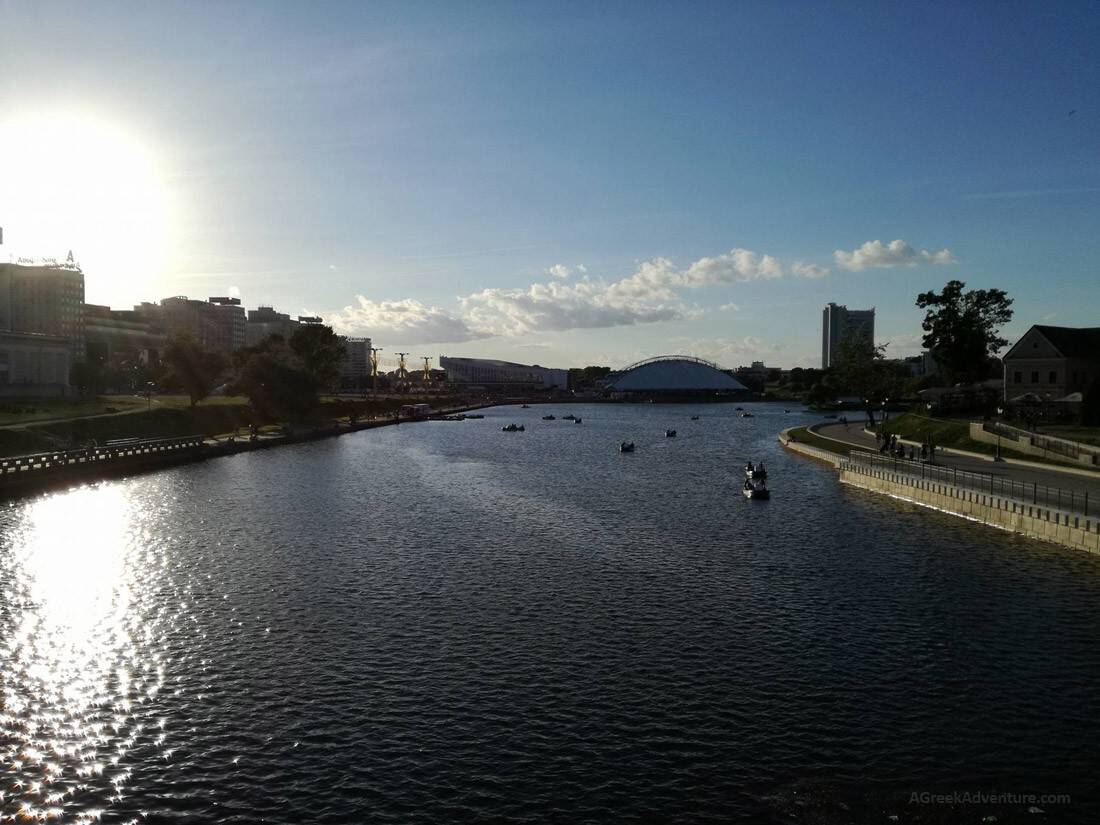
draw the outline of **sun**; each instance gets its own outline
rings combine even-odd
[[[122,125],[87,114],[66,112],[29,115],[0,119],[0,225],[4,230],[1,260],[50,257],[64,259],[70,250],[85,271],[88,301],[135,302],[147,294],[149,283],[158,279],[170,257],[172,202],[150,143]]]

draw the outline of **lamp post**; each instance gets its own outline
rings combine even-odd
[[[1001,462],[1004,460],[1001,454],[1001,436],[999,427],[996,428],[997,438],[996,450],[994,458],[994,462]],[[1004,415],[1004,407],[999,405],[996,410],[999,417]]]

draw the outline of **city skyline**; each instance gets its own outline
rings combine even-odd
[[[235,295],[294,314],[320,314],[343,332],[439,353],[568,366],[623,364],[665,352],[689,352],[731,367],[757,360],[783,367],[816,365],[820,357],[819,318],[827,302],[877,308],[877,337],[895,358],[919,351],[918,293],[959,277],[971,287],[1003,287],[1017,302],[1006,336],[1014,341],[1033,323],[1092,326],[1100,178],[1094,159],[1096,69],[1086,59],[1098,23],[1085,5],[1061,4],[1057,13],[939,8],[916,11],[805,6],[782,9],[701,4],[679,14],[671,7],[330,5],[323,19],[292,5],[156,8],[118,4],[99,8],[6,6],[0,45],[10,68],[0,80],[0,224],[6,228],[0,254],[64,257],[70,248],[85,267],[89,302],[123,307],[172,295]]]

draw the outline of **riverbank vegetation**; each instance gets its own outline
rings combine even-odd
[[[259,410],[244,397],[210,397],[192,407],[188,396],[150,398],[153,407],[119,415],[106,415],[32,424],[19,428],[0,429],[0,455],[7,456],[49,451],[126,438],[155,438],[197,435],[212,437],[227,437],[234,434],[244,435],[252,425],[260,429],[282,426],[286,419],[272,411]],[[321,396],[314,405],[306,426],[319,426],[336,421],[361,421],[381,417],[392,417],[409,399],[404,396],[387,396],[360,398]],[[460,397],[447,395],[424,399],[436,407],[458,406],[464,402]],[[139,398],[140,405],[145,408],[148,400]]]

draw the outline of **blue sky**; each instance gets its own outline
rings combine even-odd
[[[1100,326],[1097,278],[1100,249],[1100,6],[1093,4],[675,3],[12,3],[0,0],[0,125],[57,116],[124,136],[93,165],[128,185],[128,202],[108,192],[91,204],[74,192],[86,179],[72,172],[59,180],[41,141],[0,158],[0,219],[8,255],[63,255],[71,247],[86,269],[89,301],[122,306],[179,293],[202,297],[238,290],[245,304],[324,314],[344,331],[372,335],[378,345],[423,354],[483,355],[560,366],[625,363],[662,352],[692,352],[731,367],[757,358],[783,366],[818,364],[821,308],[828,301],[878,308],[878,337],[897,355],[917,351],[920,329],[915,294],[958,277],[974,287],[1004,287],[1017,301],[1009,338],[1036,322]],[[26,187],[43,185],[81,207],[68,231],[37,231]],[[128,155],[146,158],[139,175]]]

